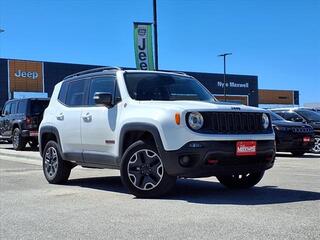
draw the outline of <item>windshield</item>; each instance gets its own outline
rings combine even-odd
[[[318,113],[308,110],[300,110],[302,111],[297,111],[298,115],[299,114],[306,119],[310,121],[320,122],[320,115]]]
[[[283,118],[279,115],[271,111],[268,113],[270,113],[272,121],[282,121],[286,119]]]
[[[215,102],[216,100],[207,89],[203,86],[196,80],[190,77],[166,74],[156,73],[125,73],[125,80],[128,91],[131,98],[137,100],[146,101],[150,100],[167,101],[187,100],[200,101]]]

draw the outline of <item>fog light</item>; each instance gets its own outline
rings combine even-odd
[[[190,165],[191,161],[191,158],[190,157],[186,155],[187,156],[183,156],[179,158],[180,165],[184,166],[185,167],[189,165]]]

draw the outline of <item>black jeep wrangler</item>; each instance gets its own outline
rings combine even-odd
[[[5,104],[3,110],[1,111],[0,124],[0,139],[5,140],[13,143],[13,148],[16,150],[23,150],[28,142],[32,148],[36,148],[38,144],[38,129],[42,119],[44,110],[45,110],[49,103],[49,99],[45,98],[30,98],[26,99],[18,99],[8,100]]]

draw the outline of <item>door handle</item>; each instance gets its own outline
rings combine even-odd
[[[64,115],[65,114],[61,113],[56,116],[57,120],[64,120]]]
[[[86,113],[83,117],[82,115],[82,119],[86,122],[91,122],[92,118],[92,115],[90,113]]]

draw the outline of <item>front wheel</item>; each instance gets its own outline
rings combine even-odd
[[[314,153],[320,153],[320,137],[315,137],[315,144],[313,148],[310,150]]]
[[[176,181],[176,177],[170,176],[167,174],[161,158],[158,153],[156,147],[148,144],[142,141],[137,141],[128,148],[124,154],[122,159],[121,166],[121,177],[122,181],[131,193],[137,197],[142,198],[152,198],[159,197],[169,192],[174,186]]]
[[[261,172],[256,172],[244,174],[225,175],[221,176],[217,176],[217,178],[221,184],[223,184],[225,187],[235,189],[243,189],[250,188],[256,185],[262,178],[264,174],[264,171],[259,171]]]

